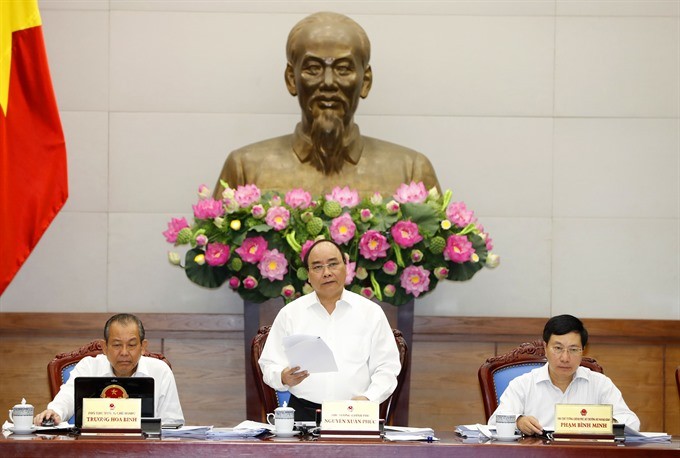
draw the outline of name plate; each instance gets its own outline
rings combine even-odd
[[[96,429],[141,430],[141,399],[137,398],[83,398],[82,429]]]
[[[362,400],[350,400],[348,401],[335,401],[323,402],[322,407],[322,414],[321,431],[355,431],[380,432],[379,417],[379,404],[375,402]]]
[[[610,404],[601,405],[593,404],[556,404],[555,409],[555,436],[562,435],[608,436],[613,436],[613,406]]]

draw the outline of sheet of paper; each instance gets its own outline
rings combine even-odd
[[[292,335],[283,338],[283,342],[284,350],[289,362],[290,367],[300,366],[301,370],[306,370],[310,373],[337,372],[338,368],[332,352],[325,342],[319,336],[303,335]]]
[[[407,427],[397,426],[385,426],[385,436],[388,441],[427,441],[429,437],[431,441],[435,441],[439,440],[435,435],[432,428]]]

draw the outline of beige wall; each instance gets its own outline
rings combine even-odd
[[[70,199],[0,301],[0,311],[137,312],[241,313],[240,298],[225,289],[210,292],[192,284],[166,262],[167,245],[161,234],[170,216],[188,215],[199,183],[213,185],[227,151],[254,141],[290,132],[299,117],[296,101],[287,94],[283,83],[284,45],[289,28],[305,14],[320,10],[344,11],[365,27],[373,43],[374,90],[359,108],[358,121],[364,133],[420,149],[432,159],[443,186],[474,210],[493,237],[503,263],[498,270],[482,272],[468,284],[445,284],[416,304],[418,315],[489,316],[546,316],[567,312],[586,317],[680,319],[679,214],[679,1],[517,1],[475,2],[445,1],[366,2],[150,1],[44,1],[40,1],[48,54],[68,147]]]

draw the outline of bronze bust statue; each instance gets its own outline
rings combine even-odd
[[[288,61],[285,71],[285,82],[290,95],[298,97],[303,116],[292,134],[266,140],[240,148],[230,153],[219,177],[233,187],[246,184],[254,184],[264,191],[269,190],[287,191],[294,188],[302,188],[314,195],[326,194],[335,186],[348,186],[364,196],[377,192],[390,195],[403,183],[422,181],[426,188],[440,187],[434,169],[426,156],[408,148],[362,135],[353,120],[360,98],[366,98],[372,85],[372,70],[370,66],[370,43],[364,30],[355,21],[341,14],[323,12],[310,15],[294,26],[289,35],[286,48]],[[221,196],[223,188],[218,180],[214,196]]]

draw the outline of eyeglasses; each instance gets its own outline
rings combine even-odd
[[[568,352],[570,356],[578,356],[583,352],[583,348],[577,347],[569,347],[567,348],[559,345],[556,345],[548,347],[554,355],[558,356],[562,354],[566,351]]]
[[[323,272],[325,268],[327,268],[331,271],[337,271],[343,263],[337,261],[333,261],[326,264],[321,264],[315,265],[310,268],[311,271],[315,273],[321,273]]]

